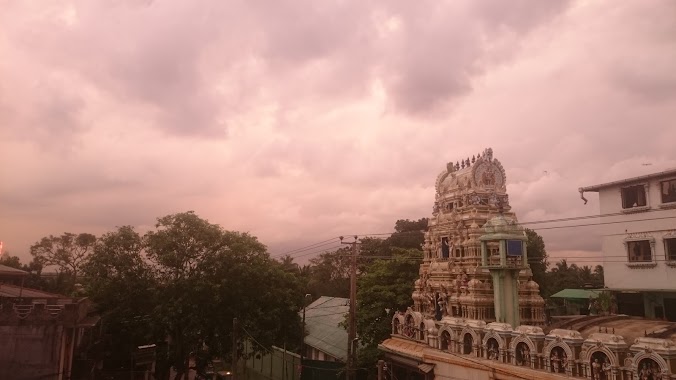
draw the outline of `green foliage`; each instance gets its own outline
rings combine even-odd
[[[326,252],[310,260],[310,274],[307,286],[307,292],[312,294],[313,299],[323,296],[349,298],[350,281],[350,259],[351,249],[347,247],[331,252]]]
[[[371,368],[377,359],[378,355],[377,344],[388,338],[391,331],[391,318],[397,310],[403,311],[410,305],[414,282],[418,276],[419,265],[422,255],[420,251],[412,249],[393,248],[393,258],[385,260],[376,260],[369,266],[367,271],[358,279],[357,308],[357,331],[363,346],[359,353],[360,366]]]
[[[46,266],[55,266],[59,274],[64,274],[68,276],[72,285],[76,283],[82,267],[93,250],[96,243],[96,236],[86,233],[77,234],[69,233],[65,233],[60,236],[53,236],[45,237],[31,246],[30,251],[34,259],[35,264],[38,268],[38,273]]]
[[[116,231],[107,233],[100,237],[91,256],[82,269],[86,294],[94,301],[100,314],[104,316],[104,325],[110,334],[109,348],[110,356],[106,359],[113,363],[128,364],[129,348],[159,341],[164,337],[154,320],[154,308],[159,300],[157,296],[157,281],[153,275],[151,266],[144,260],[142,237],[130,226],[122,226]]]
[[[350,262],[351,246],[346,246],[335,251],[323,253],[310,260],[310,265],[300,269],[300,278],[305,287],[307,293],[311,293],[314,300],[320,296],[342,297],[347,298],[349,294]],[[394,227],[395,232],[389,237],[385,239],[367,237],[360,239],[360,252],[357,267],[360,275],[368,272],[371,264],[382,258],[389,258],[399,249],[410,249],[422,252],[422,245],[424,241],[424,231],[427,227],[428,221],[427,217],[412,221],[407,219],[397,220]],[[283,257],[282,263],[286,262]]]
[[[298,311],[300,307],[300,289],[294,276],[286,272],[267,254],[265,246],[250,234],[227,231],[200,218],[191,212],[168,216],[158,219],[157,230],[148,232],[144,238],[147,255],[153,264],[156,277],[159,283],[158,295],[162,302],[155,307],[155,318],[165,330],[170,339],[169,352],[171,363],[180,374],[187,370],[189,353],[207,344],[210,354],[220,356],[229,354],[232,334],[231,322],[234,317],[239,318],[241,325],[258,341],[265,345],[282,344],[285,337],[297,342],[300,333]]]
[[[527,237],[527,250],[528,260],[533,276],[533,280],[540,285],[540,292],[542,296],[547,292],[547,287],[546,274],[548,266],[548,257],[543,238],[533,230],[525,228],[525,230]]]
[[[530,267],[533,274],[533,278],[540,286],[540,292],[542,297],[546,299],[561,290],[568,288],[583,288],[588,287],[595,288],[599,288],[603,286],[603,267],[598,265],[593,269],[588,266],[579,266],[575,264],[570,264],[564,259],[556,263],[553,267],[548,269],[549,263],[544,241],[541,236],[532,230],[526,229],[527,239],[527,250]]]
[[[232,337],[232,319],[237,316],[245,332],[266,346],[300,341],[300,318],[298,314],[302,303],[300,281],[267,254],[265,246],[250,234],[227,231],[198,217],[192,211],[159,218],[155,229],[142,237],[131,227],[125,226],[98,239],[92,255],[83,267],[86,291],[104,316],[104,324],[112,336],[109,348],[121,358],[129,354],[129,346],[168,340],[167,364],[175,368],[179,380],[187,373],[190,354],[208,346],[206,354],[211,357],[223,357],[230,354]]]
[[[554,265],[546,275],[545,287],[542,296],[547,298],[563,289],[599,288],[603,287],[604,282],[603,273],[603,266],[597,265],[592,271],[591,267],[585,265],[581,267],[576,264],[568,264],[567,260],[563,259]]]
[[[412,221],[407,219],[403,220],[397,220],[394,227],[395,231],[388,239],[386,239],[390,246],[408,249],[422,250],[422,246],[424,242],[424,232],[427,228],[428,224],[428,218],[420,218],[422,219]]]
[[[4,252],[2,256],[0,256],[0,265],[4,265],[13,268],[23,270],[23,266],[20,261],[19,257],[10,255],[9,252]]]

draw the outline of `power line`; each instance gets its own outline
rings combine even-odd
[[[275,354],[274,353],[271,349],[269,349],[256,340],[243,326],[240,326],[241,330],[255,343],[259,346],[260,346],[263,351],[271,354]]]
[[[329,252],[335,249],[341,248],[341,246],[339,245],[334,245],[334,246],[326,248],[321,249],[319,250],[306,253],[305,253],[301,255],[293,256],[293,258],[298,258],[303,257],[314,254],[319,253]]]
[[[676,216],[669,216],[667,217],[652,218],[642,219],[637,219],[625,221],[615,221],[595,223],[584,224],[564,226],[554,226],[548,227],[534,228],[534,230],[545,230],[554,229],[569,228],[582,227],[613,224],[628,223],[647,221],[661,220],[670,219],[676,219]]]
[[[519,225],[541,224],[548,223],[572,221],[616,216],[626,216],[626,212],[615,212],[613,213],[590,215],[543,220],[538,220],[523,222],[518,222]],[[616,221],[608,221],[591,224],[587,224],[563,226],[550,227],[536,228],[539,230],[543,229],[560,228],[594,225],[612,224],[630,222],[647,221],[665,219],[676,218],[676,216],[669,216],[671,217],[639,219],[638,220]],[[393,232],[382,232],[378,233],[358,234],[361,236],[381,236],[404,233],[395,231]],[[669,209],[649,209],[640,212],[643,213],[666,211],[672,211]],[[407,232],[419,232],[417,231],[404,231]]]
[[[327,251],[338,247],[334,247],[324,248],[318,251],[313,251],[317,248],[331,245],[331,242],[340,237],[336,237],[325,240],[295,249],[277,254],[271,255],[271,257],[276,258],[283,256],[287,254],[294,258],[307,256],[320,251]],[[595,223],[577,224],[558,226],[552,226],[536,227],[531,229],[538,230],[547,230],[556,229],[585,227],[614,224],[629,223],[659,220],[676,219],[676,216],[667,216],[665,217],[647,218],[622,221],[603,221]],[[543,224],[559,222],[564,222],[616,216],[625,216],[624,211],[604,214],[591,215],[543,220],[539,220],[523,222],[519,222],[519,225],[524,225]],[[391,232],[370,233],[362,234],[344,234],[348,236],[358,235],[363,237],[386,236],[395,234],[414,233],[419,233],[419,231],[406,231],[400,232],[395,231]],[[641,212],[645,213],[665,211],[670,211],[667,209],[649,209]],[[311,252],[300,255],[293,255],[293,253],[300,253],[310,251]]]
[[[612,255],[608,256],[600,255],[586,255],[584,256],[547,256],[547,259],[560,260],[572,259],[579,260],[588,260],[593,261],[598,260],[602,260],[606,258],[622,258],[627,259],[628,255]],[[363,256],[359,258],[362,259],[388,260],[417,261],[423,261],[423,258],[411,257],[376,256]],[[463,258],[455,258],[455,260],[441,260],[436,262],[447,262],[445,261],[458,262],[469,261],[468,258],[473,259],[480,259],[480,257],[465,257]],[[676,262],[676,260],[664,258],[660,257],[650,261],[646,261],[644,262],[661,261]],[[540,262],[541,259],[532,257],[528,257],[527,262]],[[612,260],[606,260],[604,261],[611,262],[615,261],[620,262],[623,260]]]
[[[315,243],[309,245],[294,249],[284,252],[275,254],[271,254],[271,257],[278,258],[276,257],[281,257],[288,254],[300,252],[305,251],[309,249],[317,248],[324,245],[328,245],[328,243],[332,242],[339,238],[338,236],[332,238]]]
[[[336,245],[325,247],[314,247],[320,249],[309,250],[311,251],[307,252],[297,255],[288,255],[293,259],[299,258],[319,253],[322,253],[331,252],[341,247],[341,246],[336,244]],[[278,257],[271,257],[274,258],[280,258]],[[300,250],[299,253],[301,253]]]

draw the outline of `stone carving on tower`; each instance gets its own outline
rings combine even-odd
[[[427,318],[440,320],[444,317],[457,317],[491,322],[496,320],[494,305],[495,300],[493,278],[482,257],[482,237],[493,218],[499,217],[511,226],[516,224],[516,216],[511,210],[506,189],[506,173],[501,163],[493,157],[493,150],[489,148],[470,159],[459,160],[463,164],[449,162],[444,170],[437,178],[435,186],[436,192],[432,215],[429,221],[429,227],[425,234],[424,259],[420,267],[420,278],[416,281],[413,295],[414,309]],[[526,264],[518,273],[518,305],[522,325],[544,325],[544,300],[540,297],[538,285],[531,280],[532,273]],[[497,241],[484,242],[489,261],[498,256],[500,245]],[[519,233],[523,234],[522,227]]]

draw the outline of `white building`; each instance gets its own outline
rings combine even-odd
[[[599,197],[604,275],[606,288],[616,291],[619,313],[676,321],[676,169],[587,187],[579,188],[583,201],[585,192],[599,192]]]

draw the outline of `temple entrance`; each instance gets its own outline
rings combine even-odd
[[[568,359],[564,349],[560,346],[556,346],[551,350],[550,359],[549,357],[550,363],[550,371],[558,373],[565,373],[568,363]]]
[[[486,350],[487,348],[487,353],[486,357],[491,360],[499,360],[499,346],[497,340],[494,338],[489,338],[487,341]]]
[[[472,353],[473,343],[473,338],[471,334],[470,333],[466,333],[463,338],[463,354],[470,354]]]
[[[520,366],[530,366],[531,362],[530,349],[528,345],[523,342],[521,342],[516,345],[515,359],[516,357],[516,364]]]
[[[649,358],[645,358],[638,363],[637,370],[638,380],[658,380],[661,374],[661,370],[659,364],[654,360]]]
[[[413,317],[414,316],[409,315],[406,317],[405,324],[403,330],[403,335],[404,335],[410,338],[414,338],[416,334],[416,330],[415,323]]]
[[[443,331],[441,335],[441,349],[444,350],[448,350],[451,339],[450,335],[448,331]]]
[[[606,354],[602,352],[598,351],[593,353],[590,360],[590,364],[591,380],[610,380],[610,360]]]

